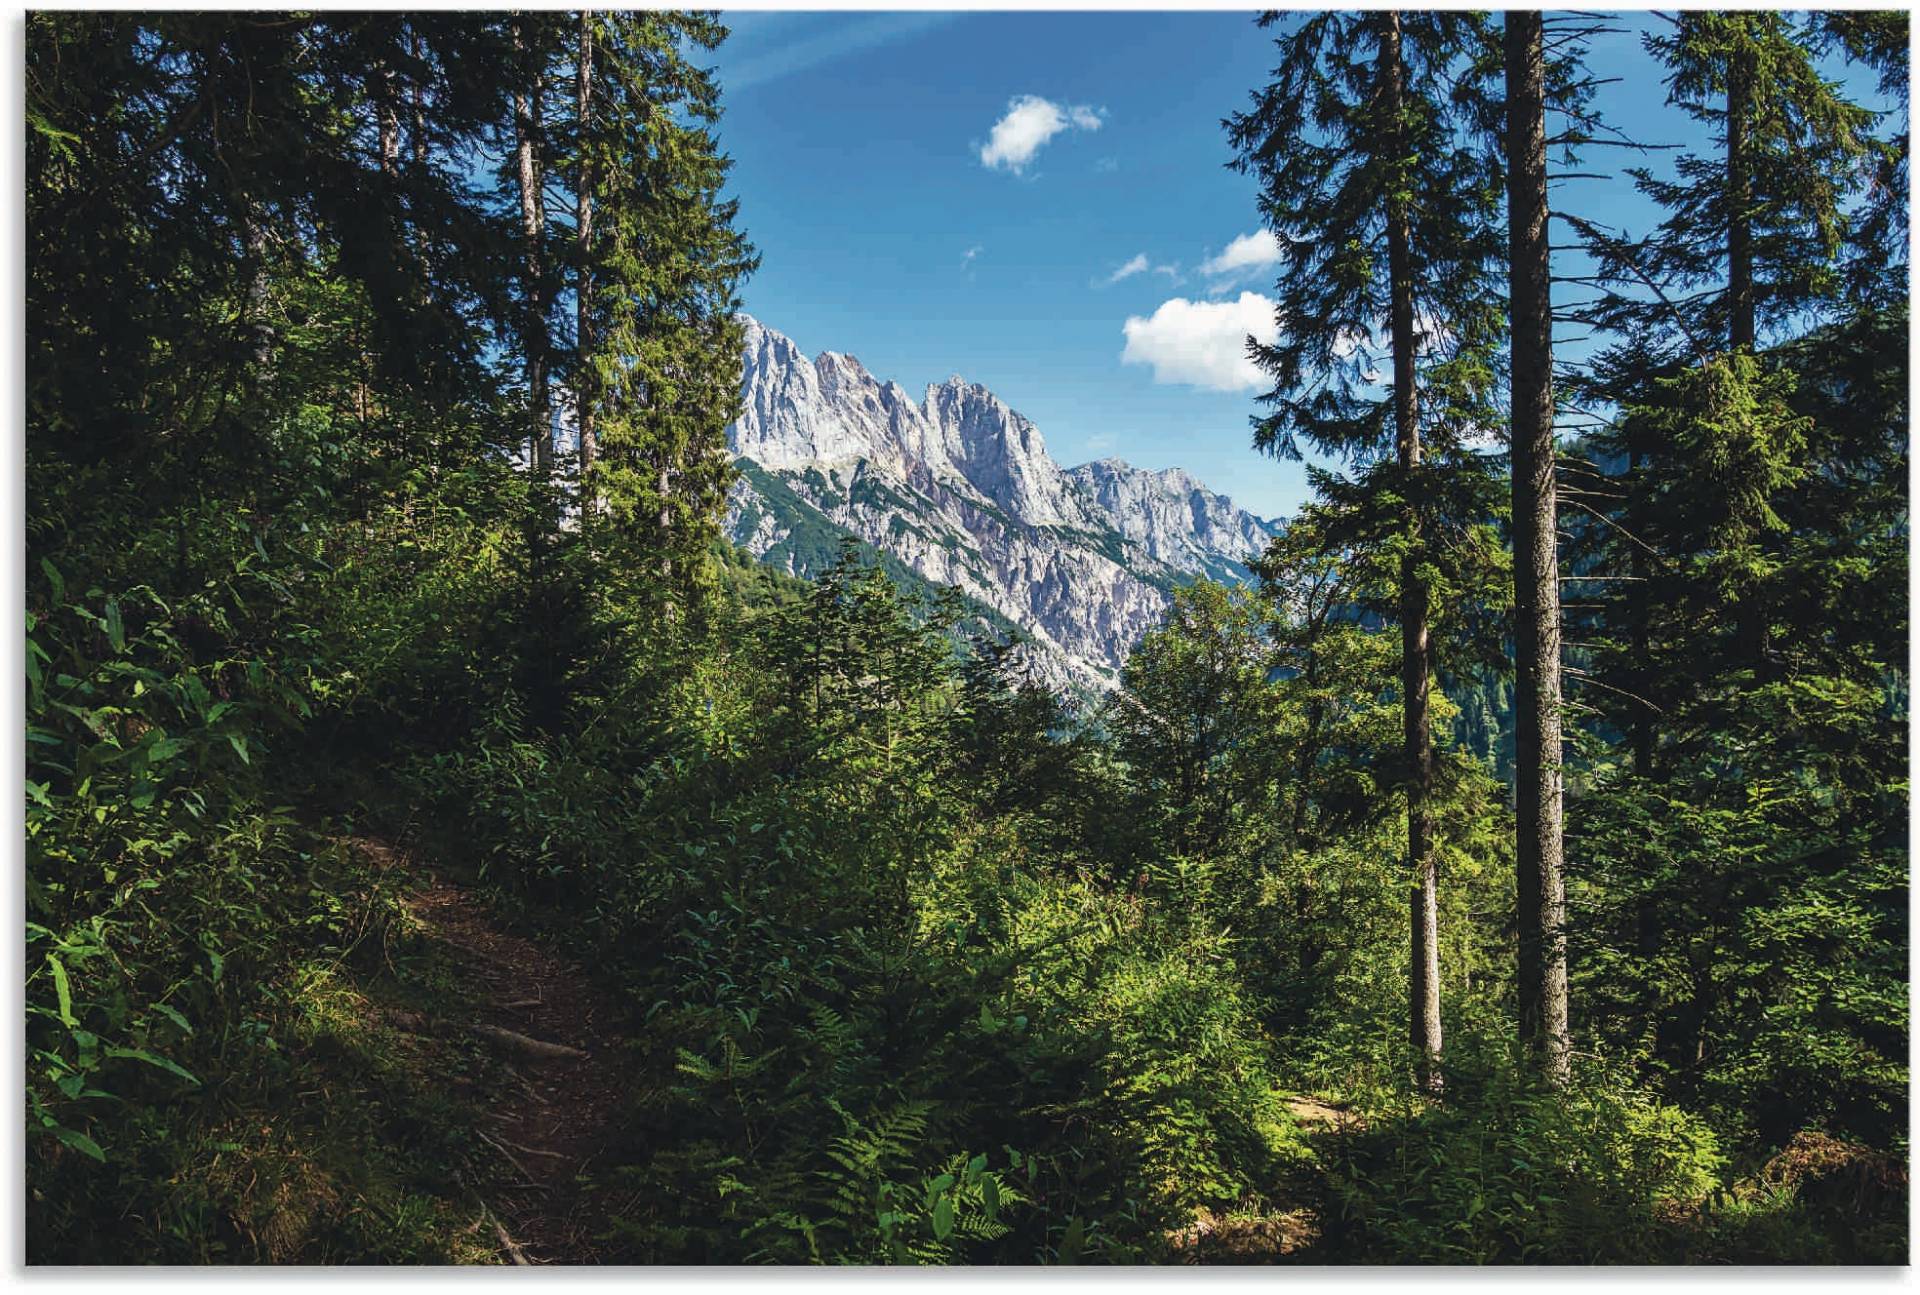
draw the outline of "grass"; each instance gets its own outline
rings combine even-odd
[[[33,1251],[34,1263],[325,1264],[364,1263],[458,1264],[498,1262],[498,1248],[475,1197],[459,1185],[487,1171],[484,1148],[472,1136],[487,1086],[488,1059],[466,1041],[417,1032],[418,1021],[467,1015],[471,998],[446,949],[426,937],[396,900],[389,900],[376,938],[364,941],[352,957],[303,962],[263,999],[272,1006],[246,1022],[227,1046],[237,1064],[205,1088],[150,1109],[124,1164],[56,1166],[56,1172],[113,1173],[147,1180],[124,1227],[72,1251]],[[31,1235],[72,1237],[74,1230],[30,1227]],[[28,1212],[48,1207],[48,1196],[35,1188]]]

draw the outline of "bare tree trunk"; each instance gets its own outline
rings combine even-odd
[[[380,167],[383,174],[390,178],[396,175],[399,150],[399,123],[396,78],[391,67],[383,58],[376,68],[374,77]]]
[[[1401,614],[1403,650],[1404,751],[1408,770],[1408,856],[1411,873],[1411,949],[1410,1032],[1417,1087],[1435,1095],[1443,1089],[1436,867],[1429,802],[1433,783],[1433,759],[1429,714],[1429,592],[1417,573],[1420,520],[1410,479],[1406,522],[1410,549],[1401,566]],[[1419,469],[1422,454],[1416,390],[1411,227],[1408,204],[1396,181],[1390,190],[1386,227],[1390,282],[1390,325],[1393,341],[1394,415],[1399,466],[1409,477]],[[1395,141],[1390,154],[1397,159],[1406,155],[1398,140],[1404,92],[1399,14],[1380,12],[1381,107]]]
[[[1520,1035],[1536,1053],[1544,1080],[1556,1087],[1567,1082],[1570,1053],[1563,874],[1560,656],[1550,262],[1544,106],[1543,23],[1541,11],[1509,10],[1505,16],[1512,382],[1511,420],[1512,504],[1516,621],[1516,861],[1518,870]]]
[[[272,355],[274,331],[266,318],[268,301],[267,246],[266,234],[256,211],[249,204],[243,230],[248,266],[246,297],[247,325],[250,338],[250,358],[254,371],[252,380],[261,381],[267,377]]]
[[[1744,30],[1731,56],[1728,77],[1726,141],[1727,158],[1729,342],[1732,349],[1753,349],[1756,335],[1751,218],[1751,181],[1747,142],[1752,93],[1754,53]]]
[[[591,262],[593,231],[593,173],[588,153],[593,61],[591,12],[580,12],[576,86],[580,154],[576,199],[576,240],[579,265],[576,286],[576,329],[575,402],[579,447],[581,525],[586,527],[593,509],[591,474],[597,451],[593,404],[591,299],[593,287]]]
[[[670,537],[672,521],[669,490],[671,482],[669,467],[663,450],[659,464],[657,482],[660,502],[658,513],[659,536],[662,552],[659,568],[661,577],[665,580],[671,577]]]
[[[1756,56],[1749,30],[1743,26],[1729,60],[1726,130],[1727,161],[1729,342],[1732,349],[1752,351],[1756,345],[1756,303],[1753,277],[1752,214],[1752,169],[1748,151],[1749,122],[1753,111],[1753,86]],[[1769,628],[1758,590],[1749,589],[1738,598],[1735,628],[1740,654],[1754,669],[1757,682],[1771,679],[1768,648]]]
[[[420,39],[417,31],[409,30],[409,49],[415,63],[415,69],[410,86],[411,115],[410,134],[413,161],[416,167],[424,169],[428,158],[428,146],[425,127],[424,77],[418,65],[422,56]]]
[[[525,245],[525,271],[527,302],[523,338],[529,390],[529,436],[536,479],[544,483],[551,475],[552,436],[547,367],[548,321],[542,249],[544,234],[544,204],[537,162],[537,137],[542,108],[540,91],[542,72],[536,56],[523,71],[524,79],[514,92],[516,156]],[[513,31],[516,53],[526,53],[521,24],[516,20]]]

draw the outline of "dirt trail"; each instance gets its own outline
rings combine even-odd
[[[473,1000],[471,1021],[439,1023],[444,1032],[464,1027],[497,1062],[499,1079],[487,1094],[476,1134],[498,1171],[491,1180],[465,1183],[489,1210],[504,1257],[515,1263],[597,1263],[595,1232],[602,1226],[587,1176],[595,1171],[610,1120],[631,1090],[631,1068],[615,1031],[616,1009],[578,967],[505,930],[486,908],[460,887],[442,879],[425,877],[406,905],[429,937],[441,942],[471,979],[464,987]]]
[[[1279,1195],[1296,1199],[1295,1207],[1259,1215],[1224,1216],[1201,1210],[1193,1224],[1168,1238],[1180,1262],[1208,1265],[1251,1265],[1314,1261],[1323,1230],[1324,1188],[1316,1170],[1303,1168]],[[1289,1111],[1311,1144],[1318,1145],[1363,1128],[1362,1121],[1351,1111],[1309,1095],[1290,1095],[1284,1099]]]
[[[1290,1112],[1296,1121],[1309,1136],[1327,1132],[1340,1133],[1359,1130],[1364,1126],[1358,1116],[1343,1107],[1332,1105],[1315,1097],[1296,1094],[1285,1099]]]

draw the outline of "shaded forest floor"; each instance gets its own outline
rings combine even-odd
[[[440,943],[464,972],[469,1015],[464,1022],[423,1022],[450,1034],[463,1026],[487,1048],[494,1081],[475,1109],[477,1142],[498,1154],[491,1176],[469,1184],[487,1206],[496,1240],[515,1263],[589,1263],[597,1260],[595,1235],[604,1229],[591,1183],[596,1155],[608,1146],[604,1134],[632,1083],[618,1036],[609,1031],[614,1009],[578,967],[501,928],[496,919],[465,890],[441,878],[427,877],[405,904],[428,938]]]
[[[1202,1210],[1191,1226],[1168,1237],[1174,1256],[1182,1263],[1206,1265],[1310,1264],[1336,1261],[1328,1252],[1325,1219],[1332,1206],[1320,1160],[1343,1138],[1363,1127],[1359,1117],[1345,1108],[1305,1094],[1286,1097],[1287,1110],[1299,1126],[1312,1155],[1296,1164],[1274,1193],[1281,1204],[1257,1214],[1217,1214]]]
[[[206,1132],[215,1153],[198,1174],[233,1230],[199,1262],[341,1262],[567,1265],[633,1261],[621,1230],[655,1213],[658,1177],[629,1170],[653,1157],[647,1141],[676,1135],[658,1122],[669,1077],[637,1038],[611,989],[488,901],[486,888],[379,839],[347,841],[377,872],[390,918],[351,958],[306,969],[295,992],[298,1086],[267,1092]],[[1299,1153],[1265,1189],[1259,1210],[1200,1211],[1189,1224],[1163,1235],[1153,1261],[1200,1265],[1340,1264],[1375,1259],[1342,1203],[1359,1175],[1414,1131],[1400,1119],[1375,1120],[1322,1097],[1289,1093],[1283,1100],[1300,1133]],[[1729,1196],[1758,1203],[1802,1197],[1832,1217],[1888,1220],[1902,1235],[1905,1163],[1827,1138],[1804,1134]],[[1667,1260],[1793,1260],[1806,1240],[1759,1219],[1717,1218],[1704,1201],[1663,1215]],[[1881,1262],[1901,1246],[1893,1235],[1843,1252],[1845,1262]]]
[[[635,1099],[639,1069],[614,1028],[615,1007],[581,968],[513,931],[474,892],[381,840],[355,839],[349,844],[389,877],[399,895],[398,912],[376,957],[363,959],[359,973],[331,978],[308,1012],[320,1023],[311,1040],[329,1107],[375,1091],[389,1114],[379,1129],[387,1149],[403,1160],[410,1193],[382,1192],[374,1183],[336,1192],[323,1165],[301,1192],[298,1183],[247,1210],[261,1259],[311,1255],[312,1231],[299,1225],[307,1212],[394,1214],[397,1198],[413,1205],[424,1235],[418,1260],[460,1263],[589,1264],[601,1261],[606,1199],[597,1178],[621,1104]]]
[[[339,987],[361,1020],[366,1047],[384,1050],[398,1065],[387,1075],[401,1090],[390,1094],[401,1108],[432,1106],[447,1155],[428,1260],[469,1264],[579,1265],[607,1261],[606,1240],[616,1204],[627,1214],[643,1202],[614,1200],[621,1187],[607,1179],[623,1108],[629,1116],[658,1081],[641,1050],[619,1035],[619,1007],[586,970],[523,934],[485,901],[481,890],[380,839],[359,838],[351,846],[391,877],[400,894],[400,917],[381,957],[353,985]],[[1299,1162],[1273,1193],[1277,1203],[1257,1214],[1200,1212],[1191,1225],[1167,1236],[1167,1260],[1184,1264],[1241,1265],[1338,1262],[1325,1243],[1323,1219],[1330,1206],[1319,1157],[1362,1126],[1351,1111],[1298,1094],[1286,1102],[1314,1154]]]

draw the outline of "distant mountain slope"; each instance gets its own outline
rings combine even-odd
[[[897,383],[881,383],[851,357],[829,351],[810,361],[788,338],[747,318],[742,413],[728,437],[743,474],[730,499],[726,525],[732,540],[769,563],[798,575],[811,575],[833,560],[842,534],[852,534],[928,582],[957,586],[996,627],[1016,626],[1034,642],[1037,671],[1052,685],[1075,689],[1110,687],[1128,652],[1162,617],[1170,587],[1199,576],[1239,579],[1279,526],[1236,507],[1180,470],[1144,471],[1112,458],[1064,470],[1049,456],[1038,428],[983,387],[955,377],[931,387],[918,403]]]

